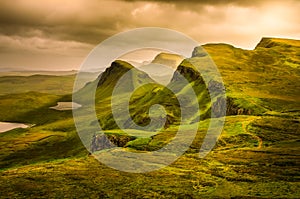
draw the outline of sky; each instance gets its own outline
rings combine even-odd
[[[152,61],[156,56],[157,55],[162,52],[168,53],[172,53],[169,51],[163,51],[159,49],[156,49],[150,48],[148,49],[144,49],[133,51],[131,51],[125,54],[120,57],[118,57],[122,60],[127,61],[131,61],[140,63]]]
[[[0,0],[0,70],[13,69],[40,70],[78,70],[81,64],[93,48],[104,40],[118,33],[140,27],[159,27],[172,29],[184,33],[201,44],[210,43],[228,43],[244,49],[253,49],[262,37],[275,37],[299,39],[300,27],[300,17],[298,13],[300,9],[300,0],[294,0],[192,0],[188,1],[182,0],[173,1],[167,0],[147,0],[143,1],[135,0],[45,0],[41,1],[31,0],[16,0],[12,1]]]

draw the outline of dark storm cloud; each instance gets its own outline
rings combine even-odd
[[[63,1],[57,0],[46,0],[42,1],[30,0],[0,1],[0,66],[30,64],[29,58],[23,59],[19,58],[33,54],[37,56],[31,59],[38,60],[39,55],[47,61],[47,54],[51,60],[51,64],[55,63],[55,55],[60,56],[56,64],[62,63],[62,56],[69,60],[69,65],[79,66],[78,57],[84,58],[94,46],[110,36],[119,32],[139,27],[153,26],[173,29],[185,33],[201,43],[214,42],[224,42],[251,49],[262,36],[299,37],[299,22],[298,12],[300,4],[297,0],[274,1],[252,0],[196,0],[186,1],[150,0],[146,1],[128,0],[67,0]],[[38,63],[34,60],[34,65],[38,68]],[[26,60],[21,62],[17,60]]]
[[[167,18],[177,14],[180,15],[182,10],[195,10],[203,15],[206,14],[210,21],[215,20],[219,20],[223,18],[223,13],[211,15],[202,7],[205,5],[211,5],[215,6],[222,5],[228,5],[228,3],[256,5],[255,4],[263,1],[252,1],[234,0],[226,1],[222,0],[212,1],[166,1],[162,0],[142,1],[82,1],[78,0],[61,2],[62,1],[45,1],[21,0],[17,1],[0,1],[0,33],[6,35],[15,35],[29,37],[35,35],[64,40],[73,40],[95,44],[112,34],[118,32],[123,27],[130,26],[134,27],[145,26],[165,26],[164,19],[150,23],[148,19],[146,23],[141,20],[152,16],[140,16],[140,19],[135,19],[131,12],[149,2],[155,2],[156,8],[168,11],[160,16]],[[186,17],[187,25],[190,19]],[[170,5],[175,6],[172,10]]]
[[[8,1],[0,2],[0,33],[4,35],[21,36],[27,37],[36,36],[59,39],[60,40],[74,40],[82,42],[93,43],[93,44],[98,43],[106,37],[117,31],[116,24],[126,18],[117,13],[114,14],[111,9],[100,3],[94,3],[97,1],[90,1],[80,8],[80,7],[71,5],[82,2],[83,1],[69,1],[65,3],[68,5],[61,9],[62,3],[56,0],[57,4],[50,3],[48,6],[43,4],[48,1],[33,3],[37,1],[32,1],[17,1],[21,4],[17,4]],[[105,10],[109,9],[111,13],[100,14]],[[94,6],[93,13],[91,13],[92,6],[93,8]],[[98,12],[94,12],[97,8]]]
[[[179,0],[175,1],[163,0],[157,0],[139,1],[135,0],[117,1],[102,1],[92,0],[88,1],[78,0],[61,2],[56,0],[41,1],[27,0],[20,0],[16,1],[0,1],[0,34],[25,37],[39,36],[61,40],[73,40],[86,43],[96,44],[111,35],[125,29],[144,26],[158,26],[172,28],[178,27],[178,30],[186,29],[189,35],[190,26],[198,25],[194,22],[203,23],[217,23],[226,20],[228,13],[225,12],[229,5],[245,7],[254,6],[258,9],[263,5],[267,5],[272,1],[254,0],[249,1],[241,0],[195,0],[189,1]],[[273,3],[280,2],[275,0],[269,5],[271,8]],[[175,23],[169,23],[171,19]],[[232,7],[233,13],[234,16],[234,7]],[[292,1],[285,1],[286,3]]]

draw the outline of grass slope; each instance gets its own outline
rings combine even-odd
[[[43,93],[54,94],[59,95],[68,94],[72,93],[73,89],[73,85],[75,80],[76,74],[72,74],[66,75],[63,73],[58,73],[52,72],[56,75],[44,75],[38,74],[27,76],[0,76],[0,95],[12,94],[19,93],[29,92],[31,91]],[[81,72],[81,76],[85,79],[90,81],[96,78],[97,73]],[[82,87],[85,85],[81,85]]]
[[[203,46],[212,58],[218,67],[222,76],[226,89],[226,93],[228,96],[233,98],[237,105],[260,108],[262,113],[266,111],[284,112],[300,110],[300,99],[299,92],[300,84],[299,80],[300,74],[299,68],[294,65],[300,66],[299,55],[300,49],[299,45],[300,41],[298,40],[279,39],[263,38],[254,50],[246,50],[235,48],[232,46],[225,44],[210,44]],[[265,43],[271,43],[268,45]]]
[[[75,75],[60,76],[40,75],[34,75],[32,76],[8,76],[0,77],[0,94],[4,95],[7,94],[18,93],[22,93],[32,91],[54,94],[68,94],[72,92],[74,80],[75,80]]]

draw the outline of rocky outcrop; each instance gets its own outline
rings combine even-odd
[[[224,85],[220,82],[215,80],[210,80],[208,84],[208,88],[210,96],[213,98],[221,94],[225,95],[225,89]]]
[[[227,97],[227,104],[226,115],[250,115],[254,112],[252,110],[241,107],[240,107],[236,104],[234,103],[234,99],[229,97]]]
[[[104,135],[94,135],[92,140],[91,147],[91,152],[93,152],[101,150],[111,148],[115,146],[110,142],[110,140]]]
[[[113,134],[109,134],[105,135],[106,134],[102,134],[98,135],[94,135],[92,139],[91,148],[91,152],[99,151],[105,149],[107,149],[115,147],[123,147],[130,141],[135,139],[135,137],[126,135]]]
[[[213,115],[211,116],[214,118],[222,117],[226,114],[227,114],[226,103],[226,99],[222,97],[219,97],[213,104],[211,107]],[[225,111],[226,109],[226,112]]]
[[[200,47],[195,47],[192,53],[192,57],[203,57],[208,55],[208,53],[202,48],[204,47],[198,46]]]
[[[252,115],[254,111],[251,110],[246,108],[241,107],[238,105],[234,103],[234,99],[230,97],[227,97],[226,100],[224,98],[220,97],[218,97],[216,101],[213,104],[211,108],[213,113],[215,113],[211,116],[215,118],[219,117],[224,116],[225,113],[224,112],[226,109],[226,115]]]

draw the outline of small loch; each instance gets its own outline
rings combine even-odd
[[[60,110],[60,111],[71,110],[80,108],[81,106],[80,104],[73,102],[57,102],[57,105],[49,108],[51,109]]]
[[[13,129],[20,128],[26,128],[30,127],[30,125],[19,123],[4,122],[0,122],[0,133],[2,133]]]

